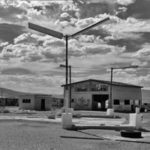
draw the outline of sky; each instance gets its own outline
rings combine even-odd
[[[55,94],[62,94],[63,92],[61,85],[65,83],[65,69],[58,66],[61,64],[65,64],[65,43],[64,39],[59,39],[33,30],[28,28],[28,23],[30,22],[65,34],[72,34],[109,16],[110,20],[91,29],[73,38],[69,38],[69,63],[72,67],[72,82],[90,79],[110,80],[110,67],[121,67],[134,65],[138,65],[140,68],[135,68],[114,70],[113,81],[128,83],[142,86],[146,89],[150,89],[150,71],[149,67],[150,63],[150,11],[149,13],[150,0],[54,0],[1,0],[0,3],[0,87],[2,87],[25,92]]]

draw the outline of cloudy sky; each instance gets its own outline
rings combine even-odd
[[[86,79],[93,79],[110,80],[110,67],[118,67],[134,65],[141,66],[137,69],[115,70],[114,73],[114,80],[116,81],[140,85],[147,89],[150,89],[150,71],[149,67],[150,63],[150,12],[149,8],[150,4],[150,0],[1,0],[0,3],[0,86],[3,87],[26,92],[45,93],[58,94],[63,93],[63,89],[59,86],[65,83],[65,69],[58,66],[65,63],[65,44],[64,40],[58,39],[35,31],[28,28],[28,21],[66,34],[72,34],[106,17],[110,17],[110,20],[69,40],[69,64],[72,65],[72,81],[78,81]]]

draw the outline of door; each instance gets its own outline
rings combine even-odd
[[[96,94],[98,95],[93,95],[92,104],[92,110],[101,110],[105,111],[106,109],[106,102],[108,99],[108,95],[103,94],[103,95]]]
[[[45,110],[45,99],[41,99],[41,110]]]

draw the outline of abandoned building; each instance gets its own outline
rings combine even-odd
[[[19,96],[19,108],[22,109],[29,110],[33,110],[46,111],[51,110],[55,108],[59,108],[63,107],[63,97],[60,95],[56,95],[40,94],[24,94],[23,96],[23,94]]]
[[[110,93],[110,85],[111,85],[110,81],[97,80],[93,79],[88,79],[90,80],[85,80],[77,82],[75,82],[70,85],[68,83],[68,88],[69,90],[71,85],[71,107],[75,109],[76,110],[106,110],[108,106],[108,102]],[[112,82],[112,103],[114,110],[121,111],[134,111],[136,106],[140,107],[142,102],[141,86],[133,85],[124,83],[116,82]],[[66,90],[66,85],[62,85],[64,88],[64,98],[66,94],[67,96],[68,94],[68,90]]]

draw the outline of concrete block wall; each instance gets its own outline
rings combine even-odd
[[[19,96],[19,108],[21,109],[34,110],[35,108],[35,99],[34,95],[23,95]],[[24,98],[25,99],[29,99],[32,101],[29,103],[23,103]]]

